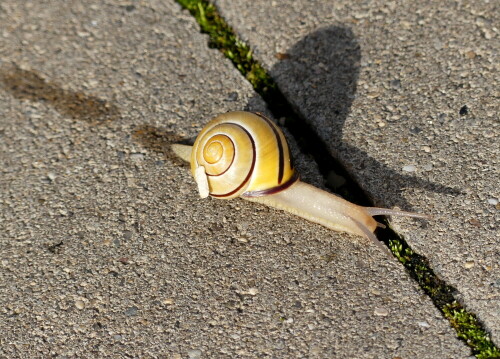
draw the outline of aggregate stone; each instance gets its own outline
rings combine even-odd
[[[61,1],[22,2],[11,0],[0,3],[0,260],[0,357],[15,358],[61,357],[128,357],[205,358],[379,357],[464,358],[469,352],[399,264],[361,238],[335,233],[295,217],[241,200],[225,201],[199,199],[187,166],[174,157],[167,146],[175,141],[192,139],[212,115],[238,109],[266,110],[243,78],[219,52],[209,49],[193,18],[172,1],[129,2],[115,1],[88,1],[84,3]],[[292,146],[305,179],[322,184],[316,168]],[[375,316],[375,308],[387,308],[388,316]]]
[[[223,17],[250,46],[257,59],[268,69],[287,98],[323,139],[333,155],[341,161],[377,206],[394,207],[433,214],[435,220],[428,222],[393,217],[394,228],[405,237],[416,252],[427,257],[436,273],[457,289],[458,300],[470,311],[477,314],[496,344],[500,346],[500,289],[493,284],[500,278],[499,239],[500,207],[493,204],[500,194],[499,97],[498,54],[500,13],[497,2],[435,2],[416,3],[412,1],[268,1],[216,0],[216,4]],[[476,266],[463,266],[469,257],[474,259]]]

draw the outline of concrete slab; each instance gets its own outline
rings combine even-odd
[[[458,289],[460,301],[478,316],[490,331],[496,344],[500,345],[500,284],[499,239],[500,199],[498,93],[500,87],[498,74],[499,14],[494,2],[468,3],[432,2],[419,4],[409,1],[377,1],[363,2],[341,1],[239,1],[217,0],[216,4],[224,17],[251,46],[255,55],[271,73],[288,98],[314,127],[336,157],[342,161],[377,205],[426,212],[436,216],[436,220],[427,224],[394,217],[394,226],[417,252],[428,257],[437,274]]]
[[[209,50],[193,19],[171,1],[152,1],[145,4],[116,1],[73,3],[62,1],[33,2],[3,1],[0,6],[0,207],[0,356],[11,358],[45,357],[278,358],[376,357],[465,358],[470,353],[398,263],[362,239],[339,234],[270,209],[242,201],[199,200],[186,166],[178,162],[168,150],[168,143],[194,136],[208,119],[217,113],[243,108],[264,109],[246,82],[217,51]],[[300,156],[299,164],[311,177],[315,168]]]

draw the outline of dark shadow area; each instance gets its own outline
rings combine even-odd
[[[170,145],[176,143],[181,144],[192,145],[195,139],[186,139],[174,133],[154,126],[146,125],[142,125],[134,130],[132,133],[132,137],[135,142],[139,143],[144,147],[151,151],[161,154],[165,159],[174,164],[184,166],[188,166],[188,164],[177,156],[171,149]]]
[[[89,96],[81,92],[76,92],[65,90],[58,85],[43,79],[40,75],[35,72],[22,69],[14,64],[9,65],[5,65],[0,68],[0,85],[8,91],[15,97],[19,99],[37,102],[46,102],[62,115],[75,119],[85,121],[92,125],[98,125],[106,122],[115,120],[120,117],[120,112],[116,106],[106,101],[93,96]]]
[[[354,99],[360,69],[361,55],[360,47],[353,33],[348,27],[330,26],[318,30],[308,35],[288,50],[286,54],[278,54],[281,61],[272,69],[271,74],[278,84],[286,82],[286,86],[281,86],[282,95],[278,90],[264,98],[275,118],[286,117],[286,126],[297,140],[303,151],[310,154],[315,158],[324,177],[339,176],[350,178],[345,185],[332,189],[348,199],[363,205],[370,205],[366,200],[366,196],[345,169],[350,164],[337,161],[331,154],[330,149],[333,148],[337,151],[362,159],[363,168],[369,168],[372,175],[381,179],[382,183],[387,183],[387,187],[380,190],[389,191],[392,198],[397,198],[396,202],[382,204],[387,207],[397,206],[406,210],[411,210],[411,205],[399,194],[404,187],[418,187],[434,192],[459,195],[459,190],[431,182],[425,179],[410,175],[399,173],[370,156],[369,154],[342,141],[343,127]],[[309,125],[305,119],[322,117],[332,127],[327,129],[330,137],[327,146],[316,132],[322,130]]]

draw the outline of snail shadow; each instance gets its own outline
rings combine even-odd
[[[384,203],[385,206],[397,206],[411,211],[411,205],[399,194],[404,187],[416,187],[439,193],[452,194],[461,194],[459,190],[431,182],[416,176],[400,173],[380,162],[365,152],[344,142],[342,138],[343,128],[355,96],[361,63],[361,49],[352,31],[348,27],[330,26],[318,30],[308,35],[279,57],[280,61],[271,69],[271,74],[292,107],[301,118],[314,118],[327,125],[328,145],[317,134],[320,128],[311,131],[313,135],[306,138],[307,146],[318,147],[323,146],[323,150],[316,151],[315,157],[324,176],[336,169],[322,167],[341,162],[347,169],[350,163],[334,160],[329,161],[322,158],[330,155],[332,148],[336,157],[342,152],[344,159],[348,156],[356,159],[366,171],[386,185],[382,190],[388,193],[387,197],[392,199],[394,203]],[[295,135],[302,136],[304,131],[292,131]],[[351,188],[352,191],[361,189]]]

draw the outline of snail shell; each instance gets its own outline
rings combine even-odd
[[[191,170],[194,177],[198,168],[203,167],[208,182],[209,194],[214,197],[228,199],[240,196],[245,197],[257,197],[272,194],[284,190],[293,184],[299,178],[293,166],[288,144],[282,132],[271,120],[260,114],[238,111],[219,115],[208,123],[198,136],[194,144],[191,154]]]

